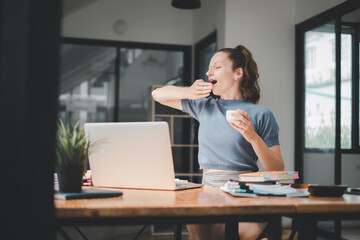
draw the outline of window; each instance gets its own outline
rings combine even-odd
[[[352,143],[352,114],[353,116],[352,104],[353,100],[352,95],[352,78],[353,80],[352,71],[352,53],[353,51],[352,46],[352,42],[353,34],[348,34],[342,33],[341,36],[341,115],[340,113],[341,119],[341,149],[351,149],[353,144]]]
[[[335,146],[335,119],[336,115],[335,102],[336,85],[335,76],[335,58],[332,57],[335,52],[335,32],[334,23],[329,23],[325,25],[306,32],[304,37],[305,61],[305,148],[310,149],[333,149]],[[353,65],[353,49],[352,42],[355,34],[345,33],[341,33],[341,108],[341,149],[352,149],[352,133],[353,125],[352,121],[353,111],[352,71]]]
[[[214,32],[210,34],[206,37],[195,44],[195,79],[202,79],[207,80],[206,72],[208,71],[208,66],[212,56],[214,55],[217,49],[217,33],[215,30]]]
[[[88,122],[106,122],[114,120],[115,95],[113,91],[115,84],[116,77],[115,70],[115,64],[117,56],[116,48],[112,47],[92,45],[69,44],[65,43],[61,45],[61,68],[60,85],[59,108],[58,116],[65,122],[76,122],[80,120]]]
[[[82,39],[72,39],[64,38],[61,47],[61,66],[59,108],[58,116],[65,122],[99,122],[122,121],[148,121],[148,102],[149,90],[152,85],[188,85],[190,80],[190,58],[191,46],[174,46],[151,44],[140,44]]]
[[[312,68],[316,67],[316,47],[311,47],[309,46],[306,50],[306,67],[308,68]]]
[[[295,167],[300,173],[299,182],[308,183],[331,184],[343,184],[354,185],[354,181],[346,177],[344,171],[352,166],[352,156],[357,156],[360,152],[360,132],[359,127],[360,123],[359,90],[359,40],[360,22],[358,18],[360,11],[360,1],[347,1],[335,7],[301,23],[296,26],[296,82],[295,153]],[[318,171],[322,172],[320,180],[319,178]]]
[[[86,122],[127,122],[161,120],[167,119],[153,119],[153,102],[151,96],[151,91],[155,86],[166,85],[176,85],[181,86],[190,85],[191,73],[191,46],[152,44],[91,40],[85,39],[72,39],[64,38],[61,47],[61,59],[60,92],[58,100],[59,107],[58,116],[66,123],[74,123],[78,121],[82,124]],[[190,123],[189,118],[175,119],[170,126],[175,126],[173,131],[175,135],[172,150],[176,175],[194,182],[201,182],[197,160],[197,147],[180,147],[181,143],[190,138],[194,124]]]
[[[332,56],[334,51],[335,31],[334,23],[332,22],[311,30],[305,33],[305,60],[306,58],[305,69],[305,148],[319,148],[326,149],[335,147],[335,61]],[[314,61],[316,58],[316,64]]]

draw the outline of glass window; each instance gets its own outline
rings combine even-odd
[[[351,138],[352,139],[351,133],[352,125],[352,53],[352,34],[341,34],[341,149],[350,149],[352,146]]]
[[[121,48],[120,74],[119,103],[119,121],[143,121],[150,120],[148,116],[150,110],[148,107],[148,99],[150,95],[151,87],[155,85],[183,85],[183,75],[184,53],[179,51],[148,50],[142,49]]]
[[[307,56],[306,63],[306,67],[308,68],[312,68],[316,67],[316,48],[315,46],[311,46],[306,49],[306,58]]]
[[[360,90],[360,80],[358,76],[360,67],[358,55],[360,55],[359,42],[360,35],[359,20],[360,8],[349,3],[336,6],[338,14],[334,14],[334,9],[322,13],[322,19],[333,19],[327,22],[321,22],[319,15],[296,25],[296,88],[296,125],[295,136],[296,142],[295,151],[296,155],[295,162],[295,167],[302,173],[299,181],[304,183],[337,184],[345,183],[349,185],[356,185],[352,178],[347,178],[349,169],[355,165],[350,162],[352,158],[356,159],[360,149],[360,117],[360,98],[358,94]],[[321,173],[321,180],[319,176],[319,169]]]
[[[152,98],[150,93],[154,86],[165,85],[175,85],[182,86],[184,82],[184,56],[187,50],[158,50],[138,48],[122,48],[118,46],[96,46],[97,42],[93,45],[89,45],[90,40],[84,40],[86,44],[61,44],[61,57],[60,90],[58,101],[59,106],[58,117],[62,119],[64,123],[74,123],[80,120],[81,124],[88,122],[139,121],[162,120],[158,118],[150,117],[153,109],[149,103]],[[173,155],[176,174],[187,174],[190,180],[194,181],[194,174],[200,170],[197,164],[197,147],[195,143],[193,131],[196,126],[195,120],[186,118],[175,121],[170,121],[170,126],[175,125],[175,130],[170,133],[176,134],[171,138],[176,140],[177,145],[182,144],[193,145],[184,147],[179,146],[173,147]]]
[[[208,70],[208,68],[211,58],[214,54],[216,52],[216,48],[217,44],[215,41],[204,48],[200,49],[199,64],[199,74],[200,78],[206,81],[207,81],[207,78],[206,73]]]
[[[335,51],[335,28],[334,23],[329,23],[311,30],[305,33],[305,120],[305,148],[314,148],[327,149],[335,147],[335,60],[333,56]]]
[[[113,112],[115,99],[113,89],[115,84],[114,64],[116,56],[116,48],[112,47],[93,46],[69,44],[62,44],[61,49],[61,65],[59,103],[59,110],[58,115],[65,123],[69,122],[74,123],[80,120],[83,122],[104,122],[113,120]]]
[[[117,57],[117,47],[92,46],[88,45],[70,44],[62,44],[61,53],[61,72],[58,116],[65,122],[70,122],[74,123],[81,119],[81,123],[88,122],[107,122],[116,120],[115,112],[116,100],[119,104],[118,113],[118,121],[145,121],[150,120],[148,114],[148,101],[150,87],[154,85],[183,85],[183,80],[184,51],[151,50],[128,48],[120,48],[119,62],[120,66],[115,66],[115,61]],[[116,81],[115,68],[119,68],[119,88],[116,90]],[[118,95],[118,100],[114,99]]]

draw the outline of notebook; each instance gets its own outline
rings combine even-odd
[[[86,123],[84,126],[86,136],[93,142],[98,142],[89,155],[89,161],[93,185],[99,187],[131,188],[142,189],[177,190],[200,187],[203,184],[182,183],[176,186],[174,168],[169,132],[169,128],[167,122],[117,122],[115,123]]]
[[[123,193],[120,191],[114,191],[101,189],[91,188],[83,188],[81,192],[77,193],[67,193],[56,191],[55,190],[54,198],[57,199],[61,199],[65,200],[72,199],[78,199],[97,198],[105,198],[122,196]]]

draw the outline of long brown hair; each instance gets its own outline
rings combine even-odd
[[[252,53],[248,49],[241,45],[236,46],[238,47],[232,48],[224,48],[217,51],[218,52],[225,52],[229,54],[229,58],[233,63],[233,69],[234,71],[239,68],[243,68],[243,75],[242,79],[240,83],[240,90],[244,99],[253,103],[257,104],[260,99],[260,88],[258,82],[259,75],[257,65],[252,56]]]

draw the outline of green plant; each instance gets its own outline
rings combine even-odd
[[[58,130],[56,138],[56,165],[77,166],[85,166],[89,153],[90,145],[91,147],[90,140],[86,138],[85,133],[84,126],[80,127],[78,122],[71,128],[69,124],[65,126],[60,118],[58,125]]]

